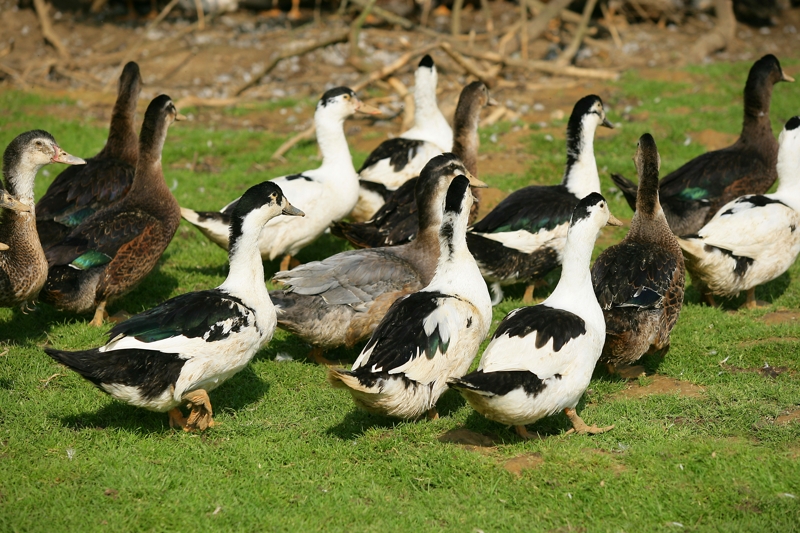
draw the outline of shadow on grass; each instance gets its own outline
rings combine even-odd
[[[789,288],[791,282],[791,278],[788,272],[785,272],[775,279],[765,284],[756,287],[756,299],[772,305],[777,300],[782,297]],[[721,310],[732,311],[739,310],[745,302],[745,291],[734,297],[715,297],[716,302]],[[693,282],[686,286],[684,300],[684,304],[688,303],[692,303],[700,305],[707,305],[701,292]]]
[[[122,429],[138,434],[159,433],[170,429],[167,414],[143,409],[118,401],[114,401],[98,411],[88,412],[57,418],[63,426],[74,430],[115,428]],[[224,411],[241,409],[260,400],[269,391],[269,384],[258,377],[249,366],[216,389],[209,393],[213,409],[217,416]],[[183,407],[184,415],[188,414]]]

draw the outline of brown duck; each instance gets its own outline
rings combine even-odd
[[[773,84],[782,81],[795,81],[784,73],[777,58],[770,54],[759,59],[750,70],[744,91],[744,119],[741,135],[733,145],[723,149],[706,153],[688,162],[662,179],[660,183],[659,193],[664,213],[672,231],[679,236],[695,233],[711,219],[721,206],[744,194],[763,194],[771,187],[777,177],[776,169],[778,144],[773,133],[769,115]],[[631,208],[635,208],[637,186],[619,174],[612,174],[612,179],[623,193]]]
[[[621,242],[606,249],[597,259],[591,270],[593,287],[606,321],[606,340],[600,360],[610,365],[610,370],[614,371],[613,365],[628,365],[648,353],[666,354],[670,345],[670,333],[678,318],[683,302],[685,270],[682,252],[676,238],[670,229],[660,203],[658,178],[660,159],[654,139],[649,133],[640,137],[635,159],[640,183],[635,212],[629,232]],[[640,368],[620,371],[626,377],[634,377],[642,372]]]
[[[34,200],[34,181],[37,173],[42,166],[57,162],[75,165],[85,163],[82,159],[70,155],[60,148],[50,133],[40,130],[33,130],[17,136],[7,147],[3,156],[3,174],[7,191],[0,187],[3,211],[0,215],[0,241],[4,246],[0,246],[0,306],[9,307],[26,304],[36,298],[47,277],[47,262],[36,231]]]
[[[130,61],[124,68],[119,80],[118,96],[112,112],[108,137],[104,148],[94,157],[87,159],[87,164],[79,167],[70,167],[59,174],[52,183],[45,194],[36,204],[36,219],[37,229],[43,247],[47,248],[63,240],[71,230],[99,210],[110,205],[126,195],[132,183],[139,151],[138,137],[134,125],[134,118],[142,83],[138,64]]]
[[[50,270],[40,299],[61,309],[78,313],[96,311],[91,324],[97,326],[102,325],[107,303],[123,295],[135,287],[154,267],[171,240],[180,222],[180,209],[164,180],[161,163],[161,156],[168,128],[173,122],[182,118],[168,96],[160,95],[151,102],[146,111],[139,140],[139,157],[130,191],[123,199],[107,208],[97,212],[71,231],[65,239],[45,250]]]

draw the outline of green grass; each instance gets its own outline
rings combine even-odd
[[[304,361],[307,345],[280,330],[247,368],[211,394],[218,426],[199,436],[169,430],[166,416],[118,403],[48,358],[41,349],[45,343],[74,350],[101,344],[105,333],[87,326],[87,317],[69,316],[42,304],[32,313],[0,309],[0,413],[0,531],[132,530],[137,531],[229,530],[464,531],[793,531],[800,522],[800,423],[778,424],[777,417],[800,408],[799,327],[792,322],[771,325],[759,318],[772,309],[800,310],[800,266],[756,291],[773,308],[730,313],[742,297],[717,310],[699,306],[699,293],[688,285],[686,306],[673,333],[672,349],[664,360],[645,359],[646,368],[655,373],[630,386],[655,386],[666,377],[700,389],[698,394],[623,395],[627,384],[598,371],[578,409],[588,424],[617,425],[613,431],[593,437],[562,437],[569,424],[562,414],[530,427],[548,438],[524,443],[510,429],[477,416],[455,393],[442,397],[439,421],[399,422],[356,411],[348,395],[327,386],[322,368]],[[708,129],[737,134],[741,123],[741,89],[748,64],[687,68],[688,82],[670,83],[628,74],[620,82],[596,89],[610,108],[610,119],[623,125],[595,143],[605,193],[610,186],[609,170],[633,175],[632,156],[637,138],[647,130],[654,134],[662,156],[662,173],[703,152],[698,142],[684,146],[685,133]],[[257,181],[318,165],[313,142],[293,150],[285,164],[272,165],[267,158],[284,139],[266,132],[206,127],[189,121],[172,127],[163,157],[167,180],[182,205],[215,210]],[[226,275],[226,254],[184,223],[156,269],[140,287],[110,307],[139,312],[179,293],[216,286]],[[106,125],[72,111],[71,99],[1,91],[0,145],[4,146],[19,132],[36,127],[49,130],[67,151],[81,156],[94,154],[103,144]],[[507,191],[530,183],[555,183],[561,178],[564,120],[543,131],[534,126],[523,140],[531,161],[524,176],[480,171],[484,180]],[[798,107],[800,85],[781,84],[775,88],[772,115],[776,134]],[[492,437],[497,445],[480,449],[438,440],[441,435],[459,427]],[[333,238],[325,237],[299,255],[302,261],[319,259],[346,248]],[[484,147],[498,152],[513,125],[501,124],[483,132]],[[495,324],[521,301],[519,287],[494,312]],[[632,215],[622,197],[609,195],[613,212],[625,219]],[[520,455],[530,467],[515,474],[503,467]],[[758,372],[765,362],[784,371],[773,379]],[[624,236],[624,230],[605,234],[599,249]],[[328,355],[352,361],[357,351],[341,349]],[[36,183],[41,196],[59,168]],[[247,118],[249,110],[227,110],[226,117]],[[798,61],[786,61],[785,70],[796,75]],[[294,361],[275,362],[278,353],[292,354]],[[627,105],[631,116],[648,118],[629,121],[621,117]],[[274,110],[269,102],[251,112]],[[543,138],[552,129],[555,141]],[[268,263],[268,276],[278,264]],[[495,132],[499,142],[486,141]]]

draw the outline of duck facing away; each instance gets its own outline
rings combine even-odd
[[[269,181],[250,188],[241,198],[233,212],[230,227],[229,273],[224,283],[217,288],[180,295],[114,326],[109,333],[109,343],[95,349],[72,352],[46,348],[45,352],[58,362],[69,367],[115,398],[135,406],[159,412],[169,411],[170,427],[179,426],[188,431],[213,426],[213,412],[208,393],[245,367],[257,351],[271,339],[276,325],[276,315],[264,283],[263,266],[258,248],[259,235],[267,222],[280,214],[303,215],[301,211],[291,206],[278,186]],[[184,418],[178,405],[187,401],[191,410],[188,420]]]
[[[418,291],[430,283],[435,271],[439,255],[439,232],[442,220],[442,204],[451,181],[458,175],[467,175],[471,186],[486,186],[472,176],[454,154],[444,154],[431,159],[423,169],[419,179],[415,180],[420,232],[414,241],[399,246],[352,250],[337,254],[322,261],[305,264],[288,271],[277,272],[274,279],[287,285],[287,290],[272,291],[270,295],[277,308],[279,327],[297,335],[313,345],[311,357],[319,362],[328,363],[322,356],[322,351],[344,345],[349,347],[360,341],[368,338],[395,300],[402,296]]]
[[[601,360],[625,377],[634,377],[644,370],[640,367],[617,369],[616,365],[625,366],[638,360],[646,353],[666,354],[670,346],[670,334],[681,311],[684,293],[685,268],[682,254],[676,238],[670,229],[659,201],[659,187],[658,178],[660,159],[655,142],[650,134],[645,134],[640,138],[634,159],[639,177],[639,191],[636,202],[636,209],[628,234],[621,242],[608,248],[600,254],[592,268],[592,277],[595,293],[605,316],[606,326],[606,339]]]
[[[760,304],[755,300],[755,287],[777,278],[789,269],[800,252],[800,203],[800,117],[795,116],[787,122],[779,138],[779,150],[777,162],[778,187],[775,193],[743,196],[723,206],[708,223],[695,235],[684,237],[678,240],[684,252],[687,268],[710,304],[715,305],[714,295],[733,296],[744,290],[747,294],[745,307],[753,308]]]
[[[605,338],[605,324],[602,311],[594,295],[589,268],[592,250],[600,230],[605,225],[622,225],[609,211],[606,202],[599,193],[592,193],[579,202],[574,209],[566,239],[561,277],[553,293],[539,305],[515,309],[502,320],[481,358],[478,369],[460,378],[450,379],[449,386],[459,391],[474,409],[489,419],[514,426],[518,434],[525,439],[532,438],[525,426],[563,410],[574,427],[569,432],[596,434],[614,427],[600,428],[586,425],[576,412],[575,407],[588,386]]]
[[[475,262],[466,246],[465,237],[467,222],[473,201],[468,178],[458,175],[450,185],[444,202],[443,219],[440,231],[440,254],[435,274],[430,284],[420,291],[396,301],[386,314],[351,369],[328,369],[328,380],[335,388],[347,388],[358,406],[370,412],[408,419],[416,418],[427,412],[430,418],[438,417],[435,406],[440,396],[447,388],[448,379],[461,376],[467,371],[491,325],[491,306],[488,291]]]
[[[64,239],[71,230],[92,214],[124,197],[132,183],[139,152],[138,137],[134,125],[135,112],[142,84],[139,68],[135,62],[129,62],[124,68],[120,77],[117,99],[112,112],[108,137],[105,145],[99,153],[86,161],[86,165],[69,167],[58,175],[48,188],[47,193],[36,203],[36,218],[37,230],[43,247],[47,248]]]
[[[0,241],[4,249],[0,251],[0,307],[11,307],[29,304],[37,297],[47,278],[47,262],[36,230],[34,194],[34,183],[37,172],[45,165],[58,162],[73,165],[85,164],[84,160],[69,154],[61,149],[51,134],[42,130],[32,130],[17,136],[7,147],[3,156],[3,169],[4,187],[0,187],[0,191],[5,209],[0,214]]]
[[[744,194],[763,194],[771,187],[777,177],[776,170],[778,144],[773,133],[769,114],[773,85],[781,81],[795,81],[784,73],[777,58],[772,55],[766,55],[757,61],[750,70],[744,91],[744,119],[741,135],[733,145],[723,149],[705,153],[688,162],[662,179],[659,188],[660,201],[670,227],[675,234],[681,236],[695,233],[711,219],[721,206]],[[612,178],[623,193],[631,208],[635,209],[636,185],[619,175],[612,174]]]
[[[334,235],[346,239],[357,248],[366,248],[386,246],[394,246],[410,242],[416,237],[418,230],[417,204],[415,200],[416,177],[410,179],[388,196],[385,203],[369,221],[360,223],[339,222],[332,226],[331,231]],[[477,162],[479,143],[478,128],[481,110],[488,105],[494,105],[494,101],[490,96],[487,86],[481,82],[472,82],[463,89],[460,95],[454,117],[455,137],[453,152],[464,164],[473,177],[478,177]]]
[[[379,114],[379,110],[360,101],[352,90],[346,87],[338,87],[324,93],[317,105],[314,118],[317,138],[323,161],[319,168],[270,180],[281,187],[300,209],[309,214],[301,219],[274,219],[263,234],[260,246],[262,258],[269,261],[283,255],[280,270],[288,270],[292,256],[319,237],[334,222],[348,215],[356,204],[359,189],[358,176],[354,168],[344,131],[344,120],[357,112]],[[215,244],[227,249],[228,228],[231,213],[238,199],[230,203],[219,212],[198,212],[185,208],[180,209],[183,218],[196,227]]]
[[[520,282],[531,282],[542,277],[561,264],[571,215],[579,200],[593,192],[600,193],[600,184],[593,146],[595,132],[598,126],[613,127],[606,117],[602,100],[597,95],[589,95],[579,100],[575,105],[567,125],[567,158],[566,167],[561,184],[553,186],[529,186],[513,192],[471,228],[467,235],[468,246],[475,257],[486,280],[491,284],[494,306],[503,299],[502,286]],[[526,303],[532,301],[533,285],[529,285],[523,299]]]
[[[436,94],[438,74],[431,55],[425,55],[421,60],[415,73],[415,85],[413,90],[414,104],[414,120],[413,127],[397,137],[383,141],[367,158],[359,171],[360,181],[359,201],[349,217],[358,223],[370,219],[385,202],[386,198],[406,181],[419,175],[422,169],[430,159],[445,152],[451,152],[453,145],[453,131],[437,105]]]
[[[150,273],[169,244],[180,222],[180,208],[164,180],[161,161],[162,151],[169,127],[174,121],[182,119],[169,96],[161,95],[151,101],[146,111],[139,140],[139,156],[133,182],[128,193],[122,200],[93,214],[70,232],[66,238],[44,250],[50,268],[46,284],[41,294],[42,300],[60,309],[76,313],[95,312],[91,325],[100,326],[103,322],[107,303],[129,292]]]

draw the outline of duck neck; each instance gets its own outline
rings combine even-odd
[[[752,79],[748,77],[744,92],[744,117],[741,139],[756,138],[761,138],[766,133],[774,138],[771,126],[771,122],[769,116],[773,84],[768,78],[757,76]]]
[[[160,117],[155,124],[143,123],[139,141],[139,155],[132,185],[129,193],[125,198],[134,198],[143,191],[147,191],[148,195],[152,195],[154,190],[162,189],[170,193],[163,176],[162,163],[162,152],[168,129],[168,123]]]
[[[38,172],[44,165],[30,162],[24,155],[7,168],[3,168],[3,174],[7,191],[14,196],[21,202],[31,207],[35,205],[34,198],[34,184],[35,178]]]
[[[108,138],[103,150],[97,155],[106,158],[114,158],[125,162],[135,167],[138,159],[139,145],[134,124],[134,118],[138,100],[138,91],[124,86],[120,88],[117,100],[112,111]]]
[[[784,144],[778,152],[777,164],[778,184],[776,193],[782,196],[793,200],[797,198],[797,203],[800,203],[800,151]]]
[[[479,120],[481,107],[479,102],[471,102],[467,108],[460,106],[456,111],[454,122],[454,135],[453,148],[452,152],[461,160],[465,167],[473,176],[478,177],[478,172],[477,159],[480,142],[478,132]]]
[[[230,294],[242,298],[256,296],[263,296],[267,291],[264,281],[264,270],[258,244],[260,232],[260,228],[243,228],[239,225],[232,223],[229,245],[229,272],[224,283],[219,287]]]
[[[466,220],[459,220],[459,215],[452,213],[448,213],[443,218],[438,237],[439,245],[439,256],[435,274],[429,286],[447,286],[467,274],[462,267],[465,259],[472,259],[466,243]]]
[[[560,279],[557,285],[549,299],[577,303],[581,301],[580,295],[593,294],[593,286],[591,281],[590,262],[593,248],[597,235],[598,230],[586,222],[582,222],[578,228],[574,226],[569,230],[565,244],[564,253],[562,261],[562,271]]]
[[[639,188],[636,201],[636,208],[629,231],[629,237],[633,240],[646,233],[646,237],[650,240],[654,236],[653,228],[659,226],[667,228],[667,233],[671,234],[664,212],[660,204],[658,188],[658,167],[656,162],[642,162],[643,167],[639,176]]]
[[[573,195],[580,199],[593,192],[600,192],[600,182],[594,153],[593,144],[596,128],[596,122],[588,117],[580,121],[577,131],[571,131],[568,127],[567,136],[567,159],[565,171],[562,183]]]
[[[347,171],[354,175],[356,174],[346,137],[344,131],[344,117],[335,117],[322,115],[319,110],[315,119],[317,140],[322,156],[322,168],[327,167],[335,167],[338,174]]]

